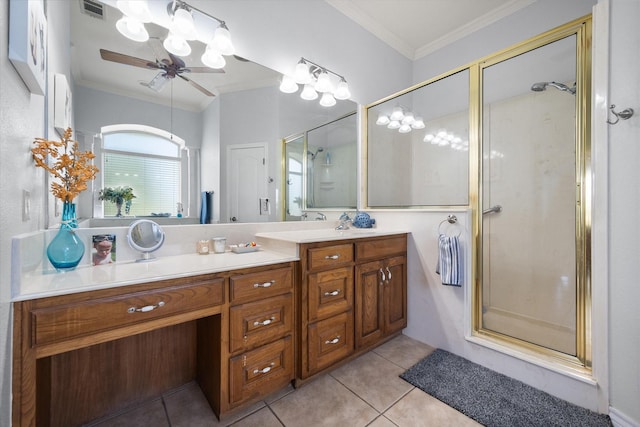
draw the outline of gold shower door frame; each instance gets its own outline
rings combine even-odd
[[[478,61],[470,65],[470,190],[470,204],[473,209],[473,235],[474,239],[472,263],[472,335],[509,350],[527,354],[560,365],[576,374],[587,377],[591,375],[591,221],[591,137],[590,128],[591,106],[591,16],[586,16]],[[483,323],[483,211],[492,207],[483,205],[483,88],[482,79],[483,69],[572,35],[576,36],[576,116],[575,131],[576,141],[575,176],[576,180],[575,217],[575,301],[576,307],[575,330],[575,354],[570,354],[552,349],[488,329]]]

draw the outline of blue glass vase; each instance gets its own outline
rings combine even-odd
[[[47,248],[47,255],[49,260],[53,267],[60,271],[71,270],[77,266],[84,255],[85,245],[75,232],[78,227],[76,213],[76,205],[70,202],[63,202],[62,220],[60,228],[53,240],[49,244]]]

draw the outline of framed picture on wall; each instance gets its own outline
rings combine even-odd
[[[72,106],[71,91],[70,91],[66,76],[63,74],[56,74],[54,77],[54,126],[56,130],[60,135],[64,134],[65,130],[71,126]]]
[[[10,0],[9,7],[9,48],[8,57],[31,92],[35,94],[44,95],[46,76],[47,38],[47,24],[44,9],[43,0]]]

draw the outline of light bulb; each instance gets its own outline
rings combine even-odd
[[[411,125],[415,120],[413,113],[409,111],[404,116],[401,122],[403,123],[401,124]]]
[[[330,107],[336,105],[336,100],[331,92],[324,92],[322,96],[320,101],[320,105],[326,107]]]
[[[350,98],[351,94],[347,82],[346,82],[343,77],[338,84],[335,92],[334,93],[334,97],[339,100],[345,100]]]
[[[387,128],[392,129],[398,129],[401,125],[399,121],[395,120],[391,120],[387,126]]]
[[[116,7],[127,16],[133,18],[142,23],[146,23],[151,21],[151,14],[149,10],[147,0],[116,0]]]
[[[194,40],[196,37],[196,31],[193,19],[191,12],[183,8],[179,8],[175,10],[170,29],[171,32],[185,40]]]
[[[144,42],[149,39],[149,35],[142,23],[134,18],[128,16],[124,16],[119,20],[117,21],[116,26],[119,32],[126,37],[132,40],[139,42]]]
[[[424,122],[422,117],[418,116],[416,116],[414,122],[410,124],[413,129],[423,129],[425,126]]]
[[[317,81],[315,85],[315,90],[322,93],[331,92],[333,88],[330,79],[329,74],[325,71],[324,71],[319,74]]]
[[[301,96],[302,99],[309,100],[314,100],[318,98],[318,94],[314,88],[311,84],[305,84],[300,96]]]
[[[393,121],[402,121],[403,117],[404,119],[404,114],[402,108],[400,107],[395,107],[393,110],[391,116],[390,114],[390,119]]]
[[[224,57],[214,48],[208,45],[204,53],[201,58],[202,63],[206,66],[215,69],[219,69],[223,68],[226,64]]]
[[[388,125],[390,121],[389,117],[381,113],[380,113],[376,122],[377,125]]]
[[[309,66],[302,60],[296,65],[293,77],[296,83],[301,84],[306,84],[310,82],[311,78],[309,71]]]
[[[232,42],[230,33],[224,22],[215,30],[212,43],[218,50],[222,55],[229,56],[235,54],[235,49]]]
[[[402,133],[407,133],[411,131],[412,130],[410,126],[410,125],[406,124],[401,124],[401,125],[398,129],[399,132]]]
[[[298,86],[293,78],[293,77],[287,75],[283,75],[281,83],[279,88],[281,92],[288,93],[294,93],[298,90]]]
[[[178,36],[170,32],[168,36],[163,43],[163,47],[168,51],[173,54],[179,56],[188,56],[191,52],[191,48],[185,40]]]

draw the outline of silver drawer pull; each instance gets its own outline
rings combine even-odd
[[[268,288],[274,284],[275,282],[275,280],[270,280],[272,281],[259,284],[261,283],[256,283],[252,286],[255,288]]]
[[[325,344],[335,344],[339,342],[340,340],[340,336],[337,336],[337,337],[331,340],[329,340],[325,341]]]
[[[325,291],[324,296],[336,296],[340,294],[340,290],[335,290],[331,292],[326,292]]]
[[[389,267],[386,267],[387,275],[389,282],[392,278],[392,275],[390,270]]]
[[[270,365],[262,369],[255,369],[253,372],[253,374],[265,374],[269,372],[275,365],[276,364],[272,362]]]
[[[148,312],[160,307],[164,306],[166,304],[162,301],[155,305],[150,305],[139,308],[133,307],[128,308],[127,312],[129,313],[142,312]]]
[[[275,320],[275,317],[271,317],[271,318],[265,320],[261,322],[257,321],[254,322],[253,325],[256,326],[262,325],[263,326],[269,325],[271,323]]]
[[[340,255],[338,254],[334,254],[336,255],[329,255],[325,256],[325,260],[326,259],[336,260],[340,258]]]
[[[380,285],[383,285],[386,280],[386,277],[384,272],[382,268],[379,269],[381,270],[379,270],[381,274],[381,280]]]

